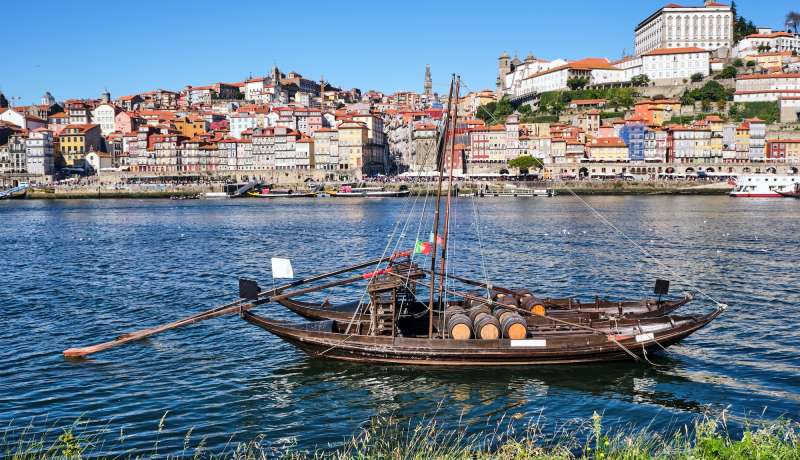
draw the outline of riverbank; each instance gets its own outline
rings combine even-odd
[[[575,194],[581,195],[726,195],[730,190],[730,186],[725,182],[672,181],[592,181],[587,180],[568,182],[513,182],[509,181],[457,183],[454,188],[454,193],[465,195],[476,195],[483,191],[485,195],[522,196],[533,190],[550,189],[561,195]],[[51,188],[30,190],[27,196],[31,199],[138,199],[200,196],[208,192],[222,192],[222,184],[203,184],[181,185],[153,184],[147,185],[105,186],[89,185],[80,185],[58,186]],[[391,182],[374,184],[384,186],[388,190],[398,190],[403,186],[408,187],[412,195],[423,195],[431,193],[432,183],[405,183]],[[295,190],[306,190],[306,185],[295,186]]]
[[[296,460],[315,459],[433,459],[560,460],[585,459],[603,460],[620,459],[690,459],[697,460],[782,459],[791,460],[800,458],[800,424],[788,421],[747,423],[740,433],[727,425],[724,414],[718,418],[699,417],[693,424],[681,426],[667,432],[658,432],[630,427],[609,430],[603,424],[602,417],[596,413],[589,419],[567,423],[553,434],[546,434],[540,425],[531,424],[516,432],[511,423],[518,416],[512,416],[507,424],[477,435],[466,436],[460,430],[442,430],[436,420],[421,421],[416,424],[409,424],[393,418],[379,419],[371,422],[360,432],[345,440],[337,447],[323,447],[313,451],[297,451],[290,442],[272,443],[269,432],[250,442],[230,445],[224,452],[211,452],[204,448],[204,439],[194,439],[191,431],[185,434],[183,449],[177,452],[167,452],[157,444],[146,452],[125,449],[124,438],[135,434],[120,430],[116,443],[103,442],[103,433],[91,433],[81,421],[37,435],[24,431],[21,439],[12,442],[7,428],[0,451],[7,459],[28,460],[51,458],[73,459],[90,458],[196,458],[246,460],[280,458]],[[168,423],[165,415],[157,424],[159,435]]]

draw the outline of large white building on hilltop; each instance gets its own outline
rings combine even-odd
[[[733,44],[734,15],[730,5],[720,3],[710,0],[706,0],[703,6],[683,6],[675,4],[669,4],[658,10],[638,25],[635,30],[635,49],[637,55],[643,55],[654,49],[695,47],[713,51],[723,48],[731,48]]]

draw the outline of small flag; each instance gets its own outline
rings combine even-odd
[[[290,259],[276,258],[271,258],[272,270],[272,275],[273,279],[293,279],[293,271]]]
[[[417,254],[430,255],[431,253],[431,243],[417,240],[415,246],[414,253]]]

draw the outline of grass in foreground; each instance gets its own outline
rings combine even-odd
[[[596,460],[619,459],[627,460],[650,459],[800,459],[800,423],[785,421],[747,424],[739,436],[730,435],[724,418],[700,418],[692,424],[666,433],[647,430],[616,430],[606,433],[600,415],[594,414],[592,418],[575,426],[565,427],[545,436],[535,423],[517,433],[510,423],[504,431],[499,429],[478,435],[465,435],[463,431],[441,429],[435,419],[412,425],[405,425],[392,418],[377,420],[338,448],[311,452],[265,446],[261,439],[233,446],[225,452],[213,453],[206,449],[204,439],[195,447],[190,446],[191,432],[187,432],[182,451],[164,454],[157,441],[164,425],[164,417],[160,422],[154,447],[148,452],[133,452],[123,446],[103,446],[98,436],[81,434],[80,424],[34,436],[24,429],[16,441],[9,441],[9,428],[3,437],[0,452],[4,458],[17,460],[107,458],[144,458],[257,460],[269,458],[282,458],[294,460],[316,459],[452,459],[544,460],[591,459]],[[111,456],[103,454],[109,451],[125,453]]]

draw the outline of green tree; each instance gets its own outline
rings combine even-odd
[[[631,80],[631,84],[635,87],[641,87],[648,86],[650,83],[650,79],[648,75],[642,74],[643,75],[638,75],[632,78]]]
[[[756,61],[750,60],[748,62],[747,60],[746,66],[749,68],[755,67],[757,65]]]
[[[732,66],[739,68],[744,66],[744,64],[741,58],[736,58],[733,62]]]
[[[696,83],[702,81],[704,77],[703,74],[698,72],[698,73],[693,74],[691,77],[691,81]]]
[[[729,79],[736,78],[738,71],[736,67],[732,66],[728,65],[730,66],[726,66],[723,70],[718,76],[719,79]]]
[[[514,112],[514,108],[509,99],[505,95],[497,104],[494,113],[495,118],[499,118],[508,116]]]
[[[532,109],[530,105],[524,104],[518,108],[518,113],[519,111],[520,115],[524,115],[532,113]]]
[[[519,169],[521,174],[527,174],[531,168],[541,169],[543,165],[540,159],[533,157],[529,155],[522,155],[508,162],[508,167]]]
[[[772,50],[771,46],[770,46],[766,44],[760,44],[757,48],[758,52],[760,53],[764,53],[769,52]]]
[[[577,90],[585,88],[589,82],[589,77],[572,77],[567,79],[567,86],[572,90]]]
[[[488,124],[491,124],[493,115],[497,105],[497,103],[493,101],[486,104],[479,106],[476,110],[476,117],[482,120]]]

